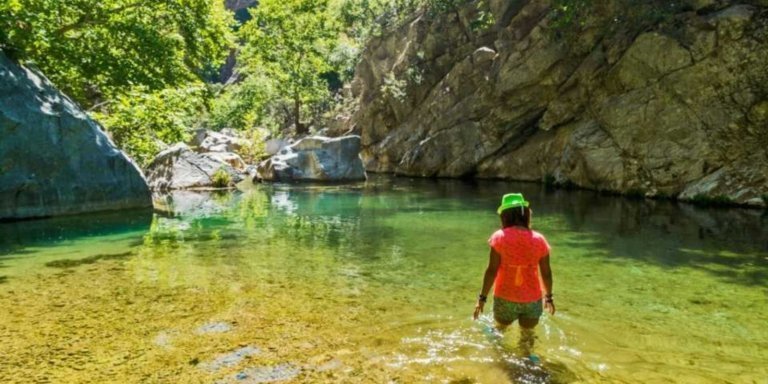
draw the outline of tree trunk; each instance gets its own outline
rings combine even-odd
[[[300,123],[300,116],[301,102],[297,93],[294,97],[294,122],[297,136],[309,133],[307,127]]]

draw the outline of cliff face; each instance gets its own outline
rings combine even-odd
[[[675,15],[675,31],[633,33],[586,27],[567,40],[552,37],[552,11],[548,1],[488,1],[495,24],[481,30],[471,27],[477,11],[473,6],[435,18],[421,14],[393,32],[370,42],[357,69],[352,89],[358,108],[345,127],[362,136],[364,161],[369,171],[421,176],[498,178],[572,184],[587,188],[653,196],[660,195],[689,199],[699,196],[726,197],[740,204],[763,205],[768,189],[768,11],[767,5],[727,4],[700,1],[687,12]]]

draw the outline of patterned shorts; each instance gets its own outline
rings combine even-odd
[[[543,308],[542,301],[538,300],[534,302],[524,303],[519,303],[508,301],[498,297],[494,297],[493,309],[494,317],[498,322],[506,324],[512,323],[519,318],[533,319],[537,319],[543,314]]]

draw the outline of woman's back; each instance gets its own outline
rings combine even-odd
[[[542,296],[538,266],[541,259],[549,254],[550,248],[544,236],[535,231],[520,227],[513,226],[496,231],[489,239],[489,244],[500,256],[499,270],[495,280],[495,286],[494,295],[510,301],[524,303],[540,300]]]

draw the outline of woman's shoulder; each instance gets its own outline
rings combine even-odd
[[[538,232],[534,230],[530,230],[532,238],[537,239],[546,240],[545,236],[539,232]]]
[[[504,237],[505,234],[503,229],[500,229],[495,231],[491,234],[490,239],[492,239]]]

